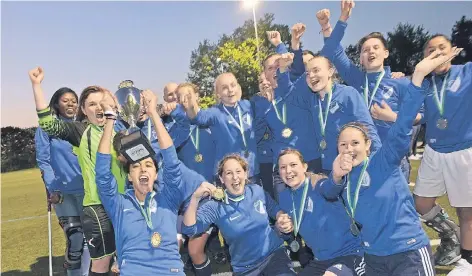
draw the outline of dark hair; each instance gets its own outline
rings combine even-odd
[[[350,128],[354,128],[362,132],[363,135],[366,141],[370,139],[368,134],[368,130],[367,126],[362,123],[358,122],[351,122],[342,126],[339,132],[338,139],[339,137],[339,136],[345,129]]]
[[[67,87],[62,87],[55,92],[51,98],[49,105],[53,114],[57,115],[61,115],[59,109],[59,104],[60,98],[64,95],[69,93],[75,96],[76,101],[78,101],[78,97],[75,91]]]
[[[433,40],[434,38],[441,37],[442,37],[450,43],[452,44],[452,43],[448,36],[447,36],[443,34],[438,33],[436,34],[435,34],[429,37],[428,39],[423,46],[423,52],[427,49],[428,45],[432,39]]]
[[[123,165],[123,170],[128,174],[130,173],[130,169],[133,164],[140,163],[138,162],[127,162],[126,165]],[[156,169],[156,174],[159,170],[158,163],[155,157],[153,156],[148,157],[151,158],[153,162]]]
[[[380,32],[373,32],[361,38],[358,43],[358,51],[361,52],[362,52],[362,47],[365,42],[370,39],[373,38],[379,39],[382,43],[385,49],[389,49],[387,47],[387,41],[384,37]]]
[[[102,92],[104,92],[103,88],[102,88],[98,86],[87,86],[82,92],[79,99],[79,107],[77,115],[77,121],[83,121],[86,117],[84,113],[83,112],[81,107],[85,107],[85,102],[89,95],[93,93]]]
[[[313,56],[317,55],[313,52],[309,50],[303,50],[302,55],[302,56],[305,55],[309,54]]]

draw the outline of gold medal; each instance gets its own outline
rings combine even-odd
[[[199,163],[203,161],[203,158],[202,154],[198,153],[197,153],[194,158],[195,162]]]
[[[217,200],[223,200],[224,198],[224,190],[220,187],[216,188],[216,189],[213,194],[213,198]]]
[[[282,136],[285,138],[289,138],[292,134],[292,130],[289,128],[284,128],[282,131]]]
[[[161,242],[161,236],[158,232],[154,232],[151,238],[151,242],[152,246],[156,248],[159,247],[159,246]]]

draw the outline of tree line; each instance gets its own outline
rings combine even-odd
[[[201,104],[203,108],[209,107],[215,103],[213,83],[218,74],[227,71],[233,72],[241,85],[244,99],[258,92],[258,76],[262,69],[257,56],[257,42],[259,43],[260,60],[263,60],[265,56],[274,51],[273,47],[265,37],[266,31],[273,30],[278,30],[285,45],[289,50],[291,40],[290,29],[288,25],[274,23],[275,19],[274,14],[266,14],[256,22],[260,36],[259,42],[255,39],[254,22],[250,20],[245,21],[243,25],[237,28],[230,34],[224,34],[218,41],[214,42],[204,39],[196,49],[192,51],[190,58],[190,70],[187,77],[187,81],[194,83],[200,88]],[[431,35],[421,26],[416,26],[405,23],[399,23],[393,31],[387,33],[387,41],[390,54],[386,63],[395,72],[403,72],[407,75],[412,73],[416,64],[422,59],[422,50],[424,44]],[[36,167],[35,155],[34,136],[36,128],[23,129],[15,127],[6,127],[1,129],[1,172],[13,171]],[[456,64],[462,64],[472,60],[472,20],[463,16],[453,25],[450,36],[453,44],[464,49],[461,56],[457,57],[452,61]],[[347,55],[358,64],[358,55],[357,45],[349,45],[346,49]]]
[[[246,20],[243,25],[237,28],[230,34],[224,34],[217,42],[212,42],[206,39],[199,43],[198,47],[192,51],[190,58],[190,70],[186,79],[200,87],[200,96],[205,98],[205,105],[213,102],[214,91],[213,84],[217,75],[226,71],[233,72],[241,85],[243,92],[243,98],[247,98],[258,92],[258,76],[262,69],[258,60],[254,26],[254,20]],[[425,30],[423,26],[417,26],[406,23],[399,23],[386,37],[390,54],[386,62],[391,68],[392,72],[402,72],[409,76],[414,70],[414,66],[422,59],[424,44],[432,34]],[[266,31],[276,30],[280,32],[283,43],[290,49],[291,34],[288,25],[274,23],[275,19],[274,14],[266,14],[257,21],[257,29],[259,36],[259,51],[261,60],[275,49],[265,37]],[[449,35],[453,44],[464,49],[461,56],[457,57],[452,61],[456,64],[462,64],[468,61],[472,61],[472,20],[462,16],[454,25]],[[347,55],[359,66],[359,54],[357,45],[349,45],[345,50]]]

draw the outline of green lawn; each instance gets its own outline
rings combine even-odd
[[[48,261],[47,206],[45,202],[45,191],[38,169],[32,169],[16,172],[1,174],[1,202],[2,206],[1,243],[1,271],[4,276],[18,275],[22,276],[31,275],[47,275]],[[54,214],[52,218],[53,233],[54,270],[59,272],[53,275],[62,275],[63,254],[65,247],[63,233],[57,222],[57,219]],[[441,197],[439,202],[447,211],[453,220],[457,221],[456,213],[450,206],[446,197]],[[419,161],[412,161],[413,168],[410,180],[414,182]],[[442,267],[437,268],[438,275],[446,275],[450,269]],[[427,227],[424,227],[431,239],[437,239],[437,235]],[[10,221],[16,218],[36,217],[24,220]]]

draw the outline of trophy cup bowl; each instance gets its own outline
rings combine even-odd
[[[119,116],[121,120],[126,121],[129,125],[129,127],[126,135],[121,138],[120,145],[120,152],[129,162],[134,163],[142,160],[155,154],[150,144],[149,140],[137,126],[137,123],[141,114],[141,91],[135,87],[132,81],[128,80],[121,82],[118,90],[114,93],[121,107],[119,111]]]
[[[121,107],[119,112],[121,119],[127,122],[130,126],[130,130],[137,130],[137,122],[141,113],[141,104],[140,106],[141,98],[141,90],[137,89],[133,84],[132,81],[125,81],[120,84],[119,89],[114,93]]]

